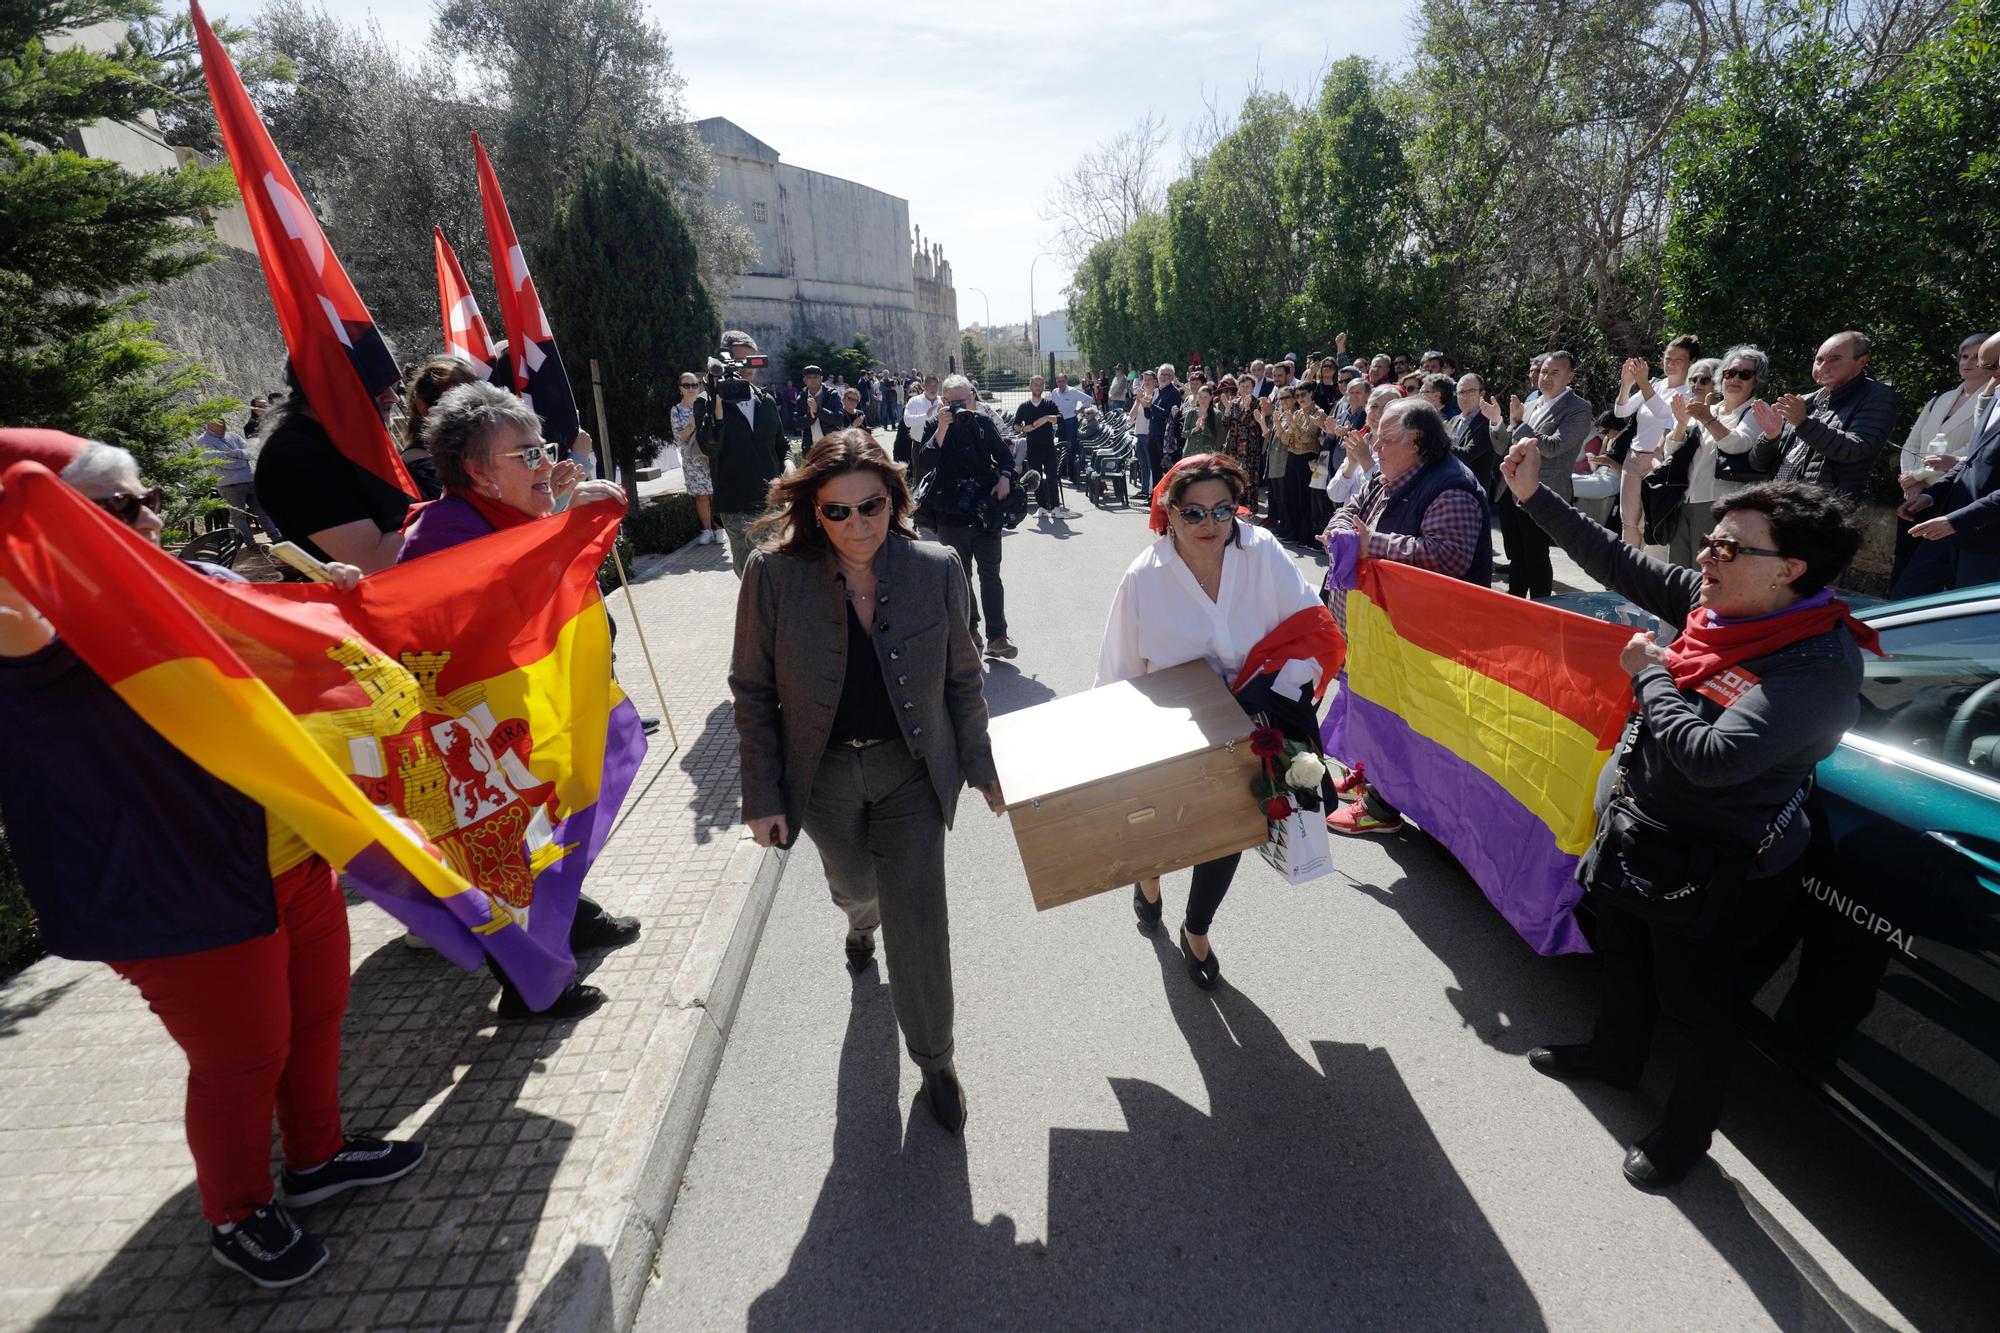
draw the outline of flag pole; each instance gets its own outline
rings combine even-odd
[[[633,632],[638,636],[674,748],[678,750],[680,744],[677,733],[637,610],[635,601],[615,539],[611,548],[615,568],[627,602]],[[599,362],[593,357],[590,362],[591,380],[599,429],[596,450],[599,459],[611,458],[602,389]],[[637,481],[635,476],[627,479],[636,487]]]

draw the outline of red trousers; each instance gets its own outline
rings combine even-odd
[[[297,1171],[316,1167],[336,1155],[344,1141],[337,1094],[341,1025],[349,994],[349,933],[345,902],[331,866],[316,856],[273,878],[280,924],[274,933],[230,946],[158,959],[114,962],[109,965],[139,990],[189,1060],[184,1126],[195,1165],[203,1215],[212,1226],[238,1222],[271,1201],[270,1136],[274,1108],[281,1131],[285,1165]]]

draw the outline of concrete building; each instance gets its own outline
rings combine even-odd
[[[776,150],[719,116],[698,122],[696,128],[716,154],[718,172],[712,195],[736,206],[758,242],[758,255],[722,303],[723,325],[751,332],[765,352],[776,356],[791,337],[815,335],[840,343],[864,333],[885,366],[943,371],[958,347],[959,325],[950,265],[938,244],[925,244],[920,231],[911,231],[908,201],[847,180],[782,163]]]

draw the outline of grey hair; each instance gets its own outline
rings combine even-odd
[[[1969,347],[1979,347],[1992,335],[1980,333],[1975,333],[1962,340],[1958,349],[1961,354]]]
[[[1468,372],[1457,380],[1457,389],[1463,390],[1469,381],[1483,393],[1485,388],[1483,378],[1476,373]]]
[[[1700,374],[1707,374],[1712,380],[1719,378],[1722,361],[1716,358],[1705,358],[1696,361],[1691,364],[1688,371],[1688,375],[1690,379]]]
[[[1768,374],[1769,364],[1768,355],[1759,347],[1749,344],[1738,344],[1729,348],[1721,358],[1720,366],[1726,366],[1739,359],[1745,359],[1751,362],[1755,372],[1754,389],[1763,385]]]
[[[1391,403],[1402,400],[1403,396],[1399,387],[1394,384],[1377,385],[1370,393],[1367,402],[1367,409],[1372,412],[1382,403]]]
[[[740,345],[757,346],[755,340],[747,332],[732,329],[722,332],[719,341],[719,347],[725,350]]]
[[[469,460],[486,461],[493,432],[503,425],[518,425],[539,439],[543,427],[537,414],[513,394],[488,382],[478,381],[455,387],[444,394],[425,417],[421,439],[430,452],[440,482],[448,489],[469,489],[473,482],[466,465]]]
[[[1845,338],[1848,342],[1850,352],[1857,360],[1870,354],[1872,350],[1872,340],[1865,334],[1857,330],[1847,330],[1835,336]]]
[[[1170,363],[1162,363],[1157,369],[1156,373],[1161,376],[1170,375],[1177,375],[1176,367]]]
[[[76,490],[92,489],[113,484],[129,471],[130,475],[136,477],[139,471],[134,456],[124,448],[91,440],[62,470],[59,478]]]
[[[1419,397],[1403,397],[1384,411],[1381,425],[1387,426],[1393,418],[1400,424],[1406,424],[1414,431],[1421,461],[1426,464],[1434,463],[1449,454],[1451,447],[1449,431],[1439,410],[1429,402]]]
[[[962,388],[969,391],[973,390],[972,382],[964,375],[954,373],[946,377],[940,384],[940,393],[949,393],[955,389]]]

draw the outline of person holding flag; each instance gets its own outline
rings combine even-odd
[[[445,491],[444,498],[423,508],[408,530],[398,558],[399,564],[511,527],[552,516],[559,504],[626,503],[625,491],[607,480],[586,480],[575,461],[555,462],[552,448],[540,440],[541,420],[520,399],[493,385],[469,380],[445,393],[425,416],[424,441]],[[488,961],[501,981],[500,1018],[510,1021],[575,1019],[594,1011],[606,998],[598,988],[574,981],[548,1006],[535,1010],[497,962]],[[641,928],[637,918],[613,916],[580,892],[568,939],[572,950],[617,948],[637,940]]]
[[[269,1289],[303,1282],[327,1261],[327,1251],[290,1213],[356,1187],[396,1180],[421,1163],[425,1146],[347,1134],[337,1095],[342,1023],[348,1000],[350,953],[345,899],[333,868],[256,802],[208,772],[155,730],[68,646],[15,585],[0,577],[0,724],[25,760],[0,766],[0,816],[47,949],[60,957],[104,962],[138,990],[189,1060],[184,1123],[215,1260]],[[146,487],[127,451],[49,431],[0,430],[0,472],[19,461],[39,462],[147,544],[160,542],[159,490]],[[284,1168],[275,1190],[269,1169],[273,1113],[280,1129]],[[334,586],[352,589],[361,571],[332,565]],[[211,565],[210,577],[241,580]]]

